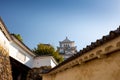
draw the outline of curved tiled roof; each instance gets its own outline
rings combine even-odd
[[[8,30],[6,27],[6,26],[3,21],[1,17],[0,16],[0,21],[2,25],[1,27],[0,25],[0,28],[5,35],[6,38],[11,41],[12,39]]]
[[[114,31],[110,31],[108,35],[102,37],[102,39],[95,40],[97,41],[95,42],[91,42],[91,44],[86,46],[86,48],[84,48],[81,50],[76,54],[72,56],[66,60],[55,67],[51,69],[48,73],[54,70],[67,63],[81,56],[87,52],[88,52],[100,46],[113,39],[119,36],[120,36],[120,26]]]
[[[61,42],[73,42],[69,40],[67,36],[66,39]]]
[[[17,39],[14,35],[10,34],[10,33],[7,29],[7,28],[4,23],[1,17],[0,18],[0,22],[1,22],[3,26],[0,26],[0,28],[3,32],[8,40],[12,41],[16,43],[22,48],[28,52],[30,54],[34,56],[37,56],[31,51],[32,50],[28,48],[24,43]]]

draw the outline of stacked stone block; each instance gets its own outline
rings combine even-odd
[[[10,63],[9,56],[8,52],[0,45],[0,80],[12,80],[12,75]]]
[[[39,68],[34,68],[29,71],[27,76],[27,80],[42,80],[42,75],[40,75],[50,70],[51,68],[51,66],[43,66]]]

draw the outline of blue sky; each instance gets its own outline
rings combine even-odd
[[[102,38],[103,35],[107,35],[111,30],[115,30],[120,24],[120,0],[0,0],[0,14],[10,33],[16,33],[20,34],[23,38],[25,44],[31,49],[33,49],[39,43],[47,43],[51,44],[55,47],[59,46],[59,41],[65,40],[66,35],[70,40],[75,41],[75,45],[77,46],[78,51],[88,45],[92,42],[96,41],[98,39]]]

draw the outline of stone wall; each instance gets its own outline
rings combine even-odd
[[[1,45],[0,48],[0,80],[12,80],[12,76],[10,62],[8,53]]]
[[[51,69],[51,66],[43,66],[39,68],[34,68],[29,71],[27,76],[27,80],[42,80],[42,76],[41,73],[45,72]]]
[[[42,70],[38,68],[34,68],[32,69],[28,72],[27,79],[28,80],[42,80],[42,78],[39,74],[43,71]]]

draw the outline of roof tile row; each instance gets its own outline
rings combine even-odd
[[[81,56],[87,52],[88,52],[94,49],[99,46],[100,46],[109,41],[119,36],[120,36],[120,25],[115,31],[111,31],[110,30],[109,35],[103,36],[102,39],[95,40],[97,41],[95,42],[91,42],[91,44],[86,46],[86,48],[84,48],[81,50],[76,54],[72,56],[66,60],[55,67],[48,72],[48,73],[61,66],[67,63],[68,62],[69,62],[75,59],[75,58],[79,58],[77,57]]]

